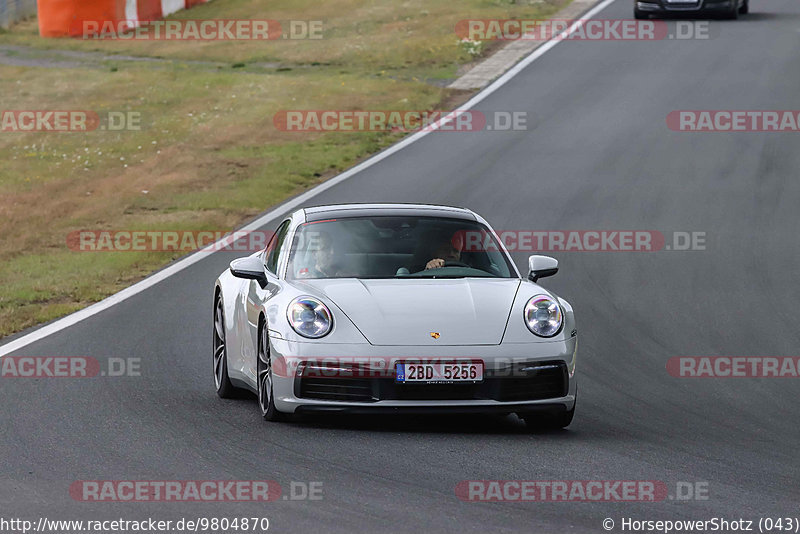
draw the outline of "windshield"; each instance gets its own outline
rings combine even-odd
[[[433,217],[381,217],[377,216],[328,220],[303,224],[298,228],[289,252],[287,279],[352,278],[451,278],[477,277],[509,278],[517,277],[509,261],[485,226],[476,222],[458,219]]]

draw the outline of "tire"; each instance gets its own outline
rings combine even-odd
[[[740,10],[738,6],[739,5],[734,5],[733,9],[725,15],[725,18],[729,20],[734,20],[738,19],[739,14]]]
[[[526,414],[522,416],[529,430],[556,430],[565,428],[571,424],[576,409],[574,408],[568,411],[548,414]]]
[[[574,417],[575,411],[577,404],[577,391],[576,389],[575,402],[571,410],[560,412],[540,414],[518,414],[525,422],[528,429],[532,431],[543,430],[556,430],[564,428],[570,425]]]
[[[266,322],[262,319],[259,326],[257,363],[258,403],[263,418],[267,421],[281,421],[286,419],[285,414],[277,410],[274,403],[273,384],[272,368],[271,364],[269,339],[266,326]]]
[[[636,9],[634,9],[634,18],[637,20],[644,20],[649,19],[649,15]]]
[[[227,364],[227,352],[225,340],[225,330],[224,311],[222,297],[219,293],[215,299],[214,311],[213,338],[213,370],[217,395],[221,398],[234,398],[238,390],[234,387],[229,378]]]
[[[745,0],[742,6],[739,8],[738,13],[741,14],[748,14],[749,12],[749,0]]]

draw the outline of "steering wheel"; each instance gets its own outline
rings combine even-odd
[[[443,267],[459,267],[472,268],[471,266],[465,263],[458,261],[449,260],[444,262]]]

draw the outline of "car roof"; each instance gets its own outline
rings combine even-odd
[[[310,207],[303,210],[307,221],[312,222],[326,219],[373,216],[409,216],[413,217],[426,216],[433,216],[476,221],[477,219],[474,213],[467,209],[455,207],[419,204],[386,203],[364,204],[355,203],[351,204],[344,204]]]

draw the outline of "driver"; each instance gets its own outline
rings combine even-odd
[[[461,263],[461,253],[463,246],[463,237],[460,232],[450,237],[439,238],[440,240],[434,249],[433,258],[426,263],[425,270],[436,269],[444,267],[446,263],[451,262]]]

